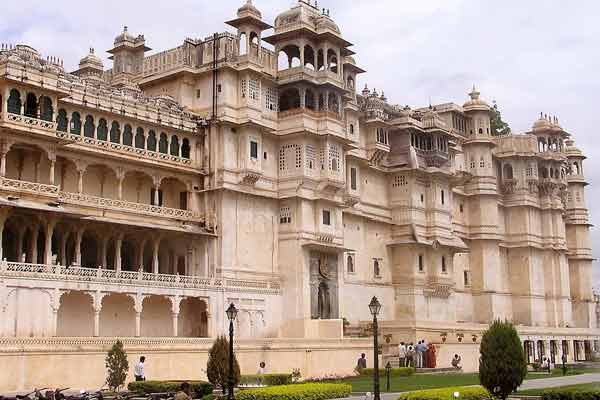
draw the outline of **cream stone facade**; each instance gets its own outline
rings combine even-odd
[[[556,119],[541,115],[530,132],[500,136],[491,135],[491,109],[474,87],[464,105],[449,103],[415,109],[392,104],[375,90],[356,91],[357,75],[365,72],[355,62],[348,42],[327,11],[302,0],[276,17],[273,28],[249,0],[228,23],[236,32],[184,40],[182,46],[150,55],[145,37],[122,31],[109,51],[114,66],[107,70],[92,48],[74,73],[66,72],[60,59],[45,58],[29,45],[5,46],[0,53],[0,256],[0,365],[15,367],[12,375],[0,378],[0,389],[16,389],[44,384],[91,385],[104,381],[102,354],[116,337],[124,338],[131,354],[151,354],[156,361],[153,378],[193,378],[200,374],[212,339],[226,330],[225,306],[233,301],[240,310],[235,330],[243,372],[253,373],[259,361],[269,359],[270,371],[301,369],[304,376],[352,371],[357,354],[370,348],[369,329],[369,299],[376,295],[383,305],[381,320],[384,358],[392,356],[396,343],[423,339],[438,344],[439,366],[448,365],[454,352],[464,354],[465,369],[476,370],[480,335],[493,319],[505,318],[517,324],[531,362],[547,355],[557,362],[565,351],[570,362],[587,360],[599,347],[600,332],[592,286],[592,256],[585,196],[584,156]],[[82,374],[81,356],[96,363]]]

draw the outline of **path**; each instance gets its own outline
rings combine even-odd
[[[548,378],[530,380],[526,380],[520,388],[520,390],[540,389],[589,383],[600,382],[600,373],[595,373],[593,374],[589,374],[573,375],[564,377]],[[399,397],[400,393],[381,393],[381,400],[395,400]],[[368,397],[364,395],[350,396],[350,400],[372,400],[372,396]]]

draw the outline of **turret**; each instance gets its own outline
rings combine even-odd
[[[479,182],[484,185],[479,188],[496,191],[492,159],[492,150],[495,145],[492,139],[491,130],[490,106],[484,101],[480,99],[480,92],[473,86],[472,90],[469,94],[470,99],[463,106],[464,112],[468,119],[468,127],[467,132],[468,138],[463,145],[465,153],[465,158],[466,170],[473,175],[481,178],[488,177],[485,181]],[[488,186],[493,184],[493,188]]]
[[[93,47],[90,47],[89,54],[84,57],[80,60],[78,70],[74,71],[73,70],[73,74],[78,76],[83,79],[102,79],[102,75],[104,71],[103,61],[96,55]]]
[[[230,26],[237,28],[237,32],[239,40],[239,55],[247,55],[251,57],[256,57],[261,58],[262,47],[261,43],[263,31],[273,27],[262,20],[262,13],[253,5],[252,0],[247,0],[245,4],[237,10],[237,18],[226,22]]]
[[[125,26],[123,32],[115,38],[114,47],[107,52],[113,55],[109,59],[114,60],[113,67],[113,78],[112,83],[116,86],[124,86],[128,84],[138,75],[142,73],[144,56],[145,52],[151,50],[145,43],[145,39],[143,35],[139,35],[135,37],[128,32],[127,26]]]

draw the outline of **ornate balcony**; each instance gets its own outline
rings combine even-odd
[[[149,160],[157,160],[182,166],[191,166],[192,162],[190,158],[184,158],[167,154],[117,143],[106,141],[65,132],[57,131],[56,136],[60,138],[68,140],[72,144],[77,144],[98,149],[102,149],[110,151],[115,151],[122,154],[126,154]]]
[[[40,279],[53,281],[70,282],[95,283],[105,285],[130,285],[148,287],[182,289],[191,289],[217,291],[229,290],[234,291],[261,291],[273,293],[278,293],[281,288],[280,282],[273,280],[256,280],[220,278],[213,278],[193,276],[163,274],[139,271],[120,271],[98,268],[67,267],[58,265],[32,264],[1,261],[0,266],[0,277],[18,279]]]
[[[502,182],[502,190],[504,194],[513,194],[519,182],[515,179],[504,179]]]
[[[21,129],[33,130],[45,134],[54,134],[55,129],[56,125],[54,121],[49,121],[32,117],[23,115],[10,113],[6,112],[6,113],[0,115],[4,116],[0,125],[5,126],[10,128]]]
[[[426,150],[416,149],[416,153],[424,160],[427,167],[432,167],[441,168],[447,166],[449,159],[448,153],[443,152],[439,150]]]
[[[114,199],[104,198],[83,194],[64,192],[60,192],[58,196],[59,201],[70,204],[90,206],[117,211],[124,211],[137,213],[152,216],[156,216],[181,220],[201,222],[204,222],[204,216],[189,210],[176,209],[132,202]]]
[[[4,177],[0,177],[0,190],[8,191],[18,193],[23,193],[49,197],[56,198],[59,193],[59,188],[58,186],[11,179]]]

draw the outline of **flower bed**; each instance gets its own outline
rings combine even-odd
[[[566,388],[559,389],[552,389],[544,391],[541,396],[542,400],[600,400],[600,388],[596,390],[592,389]]]
[[[454,393],[458,391],[460,400],[484,400],[492,398],[487,391],[487,390],[480,386],[476,386],[472,387],[451,387],[440,389],[423,390],[407,393],[400,396],[397,400],[446,400],[454,398]]]
[[[274,386],[287,385],[292,383],[292,374],[262,374],[260,375],[242,375],[240,381],[240,386]]]
[[[179,390],[181,385],[184,381],[137,381],[128,383],[128,391],[137,392],[145,394],[157,393],[176,392]],[[194,393],[194,398],[201,398],[212,393],[214,388],[212,384],[204,381],[186,381],[190,384],[192,393]]]
[[[351,386],[344,384],[327,384],[310,383],[306,384],[298,384],[268,387],[268,388],[245,390],[236,395],[237,400],[302,400],[306,399],[315,400],[323,400],[349,397],[351,393]]]
[[[399,368],[395,368],[391,369],[390,374],[391,377],[401,377],[410,376],[415,373],[415,369],[410,367],[403,367]],[[360,375],[373,376],[375,370],[372,368],[365,368],[360,371]],[[386,377],[386,369],[379,369],[380,377]]]

